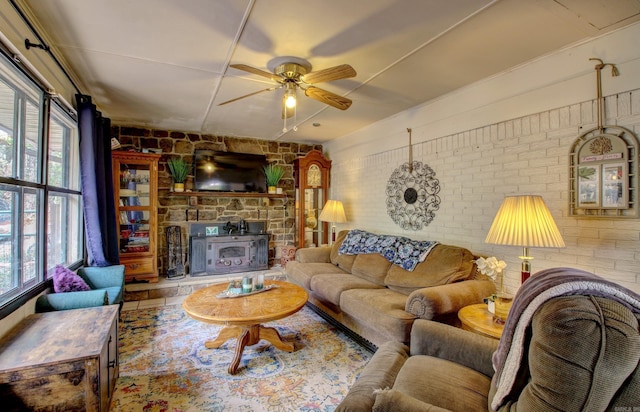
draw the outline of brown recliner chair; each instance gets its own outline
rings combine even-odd
[[[396,342],[388,342],[380,347],[336,411],[493,411],[631,411],[640,406],[640,296],[622,287],[585,272],[566,268],[557,268],[539,272],[523,285],[515,299],[500,342],[437,322],[418,320],[413,325],[410,348]]]

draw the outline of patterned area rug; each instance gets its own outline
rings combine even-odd
[[[205,349],[204,342],[216,337],[222,327],[196,321],[189,317],[179,305],[122,312],[120,326],[120,372],[110,410],[117,411],[181,412],[188,411],[334,411],[372,355],[372,354],[327,323],[307,307],[290,317],[266,324],[277,329],[284,340],[294,343],[296,350],[291,353],[281,351],[264,341],[246,348],[236,374],[228,375],[227,369],[234,355],[235,341],[228,341],[218,349]]]

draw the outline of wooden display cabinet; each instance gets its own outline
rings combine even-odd
[[[319,222],[318,218],[328,197],[329,177],[331,166],[331,161],[325,158],[319,150],[312,150],[306,156],[294,159],[294,172],[296,191],[296,243],[298,248],[320,246],[327,243],[328,222]]]
[[[116,210],[116,224],[119,235],[119,241],[120,263],[125,266],[125,282],[158,282],[157,257],[157,200],[158,162],[161,155],[130,152],[112,151],[113,167],[114,191]]]

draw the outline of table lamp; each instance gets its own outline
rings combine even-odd
[[[343,223],[347,221],[343,205],[341,201],[333,200],[328,200],[325,204],[319,216],[319,220],[327,222],[334,223],[331,227],[331,243],[335,242],[335,223]]]
[[[520,196],[506,196],[496,215],[484,243],[523,247],[523,256],[518,257],[522,259],[521,282],[527,281],[531,273],[531,265],[530,260],[534,259],[529,254],[528,247],[557,248],[564,248],[565,244],[556,224],[542,197],[531,195],[524,195]]]

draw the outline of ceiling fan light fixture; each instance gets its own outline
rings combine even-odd
[[[283,132],[287,132],[287,118],[293,118],[293,130],[296,131],[297,89],[302,88],[305,96],[338,109],[345,110],[351,106],[352,101],[346,97],[337,94],[314,86],[313,84],[355,77],[357,73],[350,65],[344,64],[315,71],[311,71],[312,67],[308,61],[293,56],[287,56],[274,59],[268,65],[272,73],[244,64],[232,64],[228,67],[267,78],[280,85],[247,94],[218,104],[223,105],[248,97],[281,88],[285,89],[282,99],[281,107],[284,124]]]
[[[297,105],[296,86],[294,83],[287,83],[286,89],[284,97],[284,102],[285,106],[289,109],[293,109]]]
[[[293,116],[293,131],[297,131],[297,126],[295,125],[297,121],[296,113],[297,111],[297,97],[296,95],[297,87],[296,83],[290,81],[286,81],[284,85],[285,85],[285,92],[283,96],[282,105],[282,116],[284,124],[283,132],[287,133],[287,119]]]

